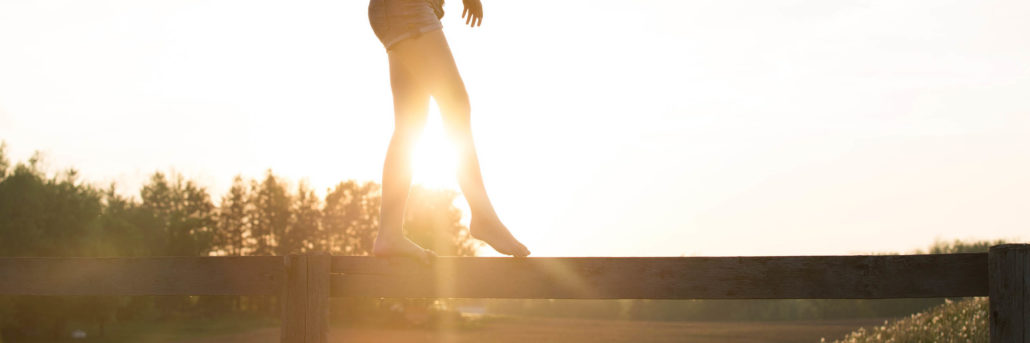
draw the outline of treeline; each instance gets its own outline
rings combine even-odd
[[[206,188],[176,173],[154,173],[134,196],[119,195],[114,185],[99,187],[83,181],[74,170],[48,174],[41,167],[39,156],[12,165],[0,144],[0,256],[151,256],[282,255],[324,250],[337,255],[369,255],[378,227],[379,185],[371,182],[342,181],[320,196],[304,181],[293,183],[269,171],[259,178],[235,177],[229,189],[218,199],[213,199]],[[942,303],[944,299],[844,300],[797,299],[793,300],[482,300],[392,301],[384,303],[375,299],[333,298],[332,319],[344,323],[381,322],[399,308],[415,313],[442,308],[441,315],[448,315],[461,306],[484,306],[488,314],[501,314],[638,320],[781,320],[903,316]],[[92,325],[91,333],[103,333],[105,325],[119,321],[190,316],[219,316],[239,314],[278,318],[279,306],[276,297],[236,297],[222,296],[170,297],[0,297],[0,339],[8,343],[21,337],[64,336],[70,323]],[[404,227],[410,239],[443,255],[473,256],[478,246],[460,222],[463,213],[453,205],[458,193],[415,187],[409,199]],[[938,242],[922,253],[981,252],[1002,241],[965,242]]]
[[[380,186],[372,182],[344,181],[326,190],[322,198],[305,182],[292,183],[270,171],[256,180],[236,176],[229,190],[216,202],[205,187],[176,173],[155,172],[134,196],[121,196],[114,185],[99,187],[80,180],[77,171],[69,170],[49,175],[42,168],[38,154],[26,161],[12,164],[0,146],[0,256],[52,256],[56,257],[272,255],[325,251],[338,255],[369,255],[379,226]],[[0,333],[3,337],[64,336],[69,322],[90,322],[101,328],[113,321],[186,315],[243,312],[278,317],[278,303],[274,297],[0,297]],[[443,255],[472,256],[478,247],[460,221],[463,213],[454,205],[457,192],[414,187],[407,208],[405,230],[414,241]]]

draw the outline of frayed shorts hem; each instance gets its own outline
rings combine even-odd
[[[394,45],[406,39],[411,38],[415,38],[421,36],[422,34],[436,30],[442,29],[443,25],[440,23],[435,24],[437,25],[424,26],[415,30],[406,32],[399,35],[393,38],[388,41],[383,42],[385,48],[388,52],[392,49]]]

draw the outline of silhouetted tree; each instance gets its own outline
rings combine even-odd
[[[379,221],[379,185],[368,181],[362,184],[352,180],[337,184],[326,196],[322,212],[322,223],[327,239],[328,251],[336,254],[349,255],[370,255]]]
[[[142,229],[149,231],[151,253],[155,255],[178,256],[206,256],[212,249],[212,237],[215,211],[209,196],[203,188],[199,187],[191,180],[185,180],[181,174],[173,174],[171,182],[162,172],[155,172],[139,192],[142,200],[141,206],[150,216],[150,220]],[[166,315],[187,310],[189,305],[188,297],[182,296],[154,298],[156,306]]]
[[[951,242],[940,240],[935,241],[926,251],[921,250],[917,250],[916,253],[936,254],[967,253],[979,253],[988,252],[991,246],[1004,244],[1008,241],[999,239],[999,240],[990,241],[986,240],[978,241],[969,241],[955,240]]]
[[[248,196],[246,184],[241,176],[237,174],[234,178],[228,193],[222,199],[218,211],[218,226],[213,236],[215,248],[227,255],[234,256],[240,256],[244,254],[246,239],[249,233],[248,220]]]
[[[163,242],[158,243],[157,251],[164,255],[185,256],[205,256],[212,250],[215,219],[215,209],[205,189],[196,185],[192,180],[185,180],[181,174],[173,174],[174,181],[170,182],[162,172],[153,174],[148,184],[144,185],[140,192],[143,208],[149,211],[158,226],[157,230],[164,234]]]
[[[150,248],[146,243],[152,241],[158,241],[156,237],[147,237],[157,231],[140,229],[148,225],[153,225],[154,221],[149,212],[143,209],[138,201],[117,194],[115,186],[111,184],[102,194],[103,208],[98,231],[96,236],[90,239],[90,243],[98,256],[140,256],[152,254]]]
[[[302,181],[298,183],[297,193],[294,197],[292,209],[293,214],[291,224],[285,235],[282,243],[286,247],[280,251],[301,252],[323,249],[325,244],[325,239],[321,224],[321,201],[307,183]]]
[[[11,171],[4,151],[0,147],[0,168],[5,169],[0,175],[0,256],[97,256],[105,250],[93,242],[103,237],[101,228],[103,208],[101,192],[92,187],[77,180],[77,172],[71,169],[48,178],[40,169],[41,156],[37,153],[26,163],[19,163]],[[67,323],[72,319],[100,316],[109,316],[113,310],[114,300],[91,297],[12,297],[0,301],[0,332],[14,332],[22,334],[39,336],[49,332],[49,336],[56,338],[62,335]]]
[[[0,141],[0,180],[5,178],[10,165],[10,162],[6,155],[7,146],[5,141]]]
[[[290,223],[291,211],[291,202],[283,181],[273,174],[270,169],[262,182],[251,181],[250,203],[251,203],[249,216],[251,233],[255,240],[254,255],[283,255],[285,246],[279,244],[286,232]]]

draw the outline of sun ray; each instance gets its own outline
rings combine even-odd
[[[433,188],[444,188],[458,190],[456,179],[456,159],[455,150],[444,132],[440,115],[435,102],[431,102],[429,116],[424,133],[418,143],[414,156],[414,168],[413,183]]]

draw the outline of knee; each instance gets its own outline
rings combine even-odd
[[[441,113],[444,126],[446,131],[452,135],[463,135],[471,133],[471,108],[468,96],[463,93],[456,95],[444,101],[441,105]]]
[[[471,122],[469,112],[456,113],[449,115],[443,115],[443,124],[444,130],[448,136],[459,141],[471,136]]]

